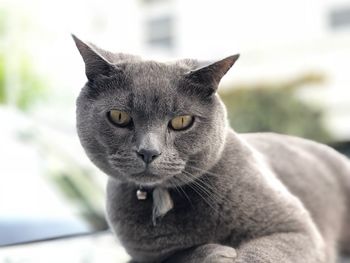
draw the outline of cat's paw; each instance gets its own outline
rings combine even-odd
[[[204,259],[203,263],[234,263],[237,256],[236,250],[234,248],[226,246],[217,246],[214,248],[212,248],[212,250],[208,256]]]

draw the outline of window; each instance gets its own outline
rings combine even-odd
[[[335,9],[330,12],[330,24],[331,28],[335,29],[346,28],[350,28],[350,7],[345,7],[347,8],[339,8]]]
[[[146,42],[148,46],[152,48],[167,49],[169,50],[173,48],[174,43],[173,28],[173,18],[169,16],[164,16],[166,17],[155,18],[157,19],[151,19],[146,22]]]

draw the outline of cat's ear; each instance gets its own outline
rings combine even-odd
[[[84,61],[85,65],[85,72],[87,77],[90,81],[94,79],[95,79],[96,76],[100,75],[104,75],[108,76],[115,70],[113,65],[109,62],[101,55],[91,46],[87,44],[72,34],[72,37]]]
[[[216,92],[218,86],[222,78],[233,65],[237,60],[239,58],[239,54],[235,54],[237,55],[230,56],[218,61],[190,72],[185,76],[193,83],[202,85],[205,93],[209,95]]]

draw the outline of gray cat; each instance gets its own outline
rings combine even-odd
[[[92,162],[109,176],[107,191],[107,213],[109,224],[135,262],[185,262],[198,263],[225,262],[246,263],[250,262],[331,263],[336,261],[338,250],[350,252],[350,165],[348,159],[325,145],[299,138],[271,133],[237,134],[228,125],[225,108],[216,92],[220,80],[235,62],[239,55],[232,56],[208,65],[201,65],[197,60],[182,60],[171,63],[163,63],[142,60],[138,57],[122,54],[115,54],[85,43],[73,36],[85,63],[86,75],[88,79],[77,100],[77,128],[81,143]]]

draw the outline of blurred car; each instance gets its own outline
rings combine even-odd
[[[67,263],[122,263],[126,262],[130,259],[123,248],[116,241],[111,233],[107,231],[103,231],[85,235],[79,235],[72,237],[59,238],[54,240],[46,240],[38,242],[34,242],[4,247],[0,248],[0,262],[3,263],[60,263],[64,262]]]
[[[125,262],[130,258],[109,231],[104,215],[104,191],[106,176],[97,174],[83,153],[74,130],[61,129],[41,119],[36,119],[14,109],[0,106],[0,118],[5,125],[1,127],[0,146],[0,163],[1,167],[0,186],[0,263],[41,263],[70,262],[74,263],[101,262]]]

